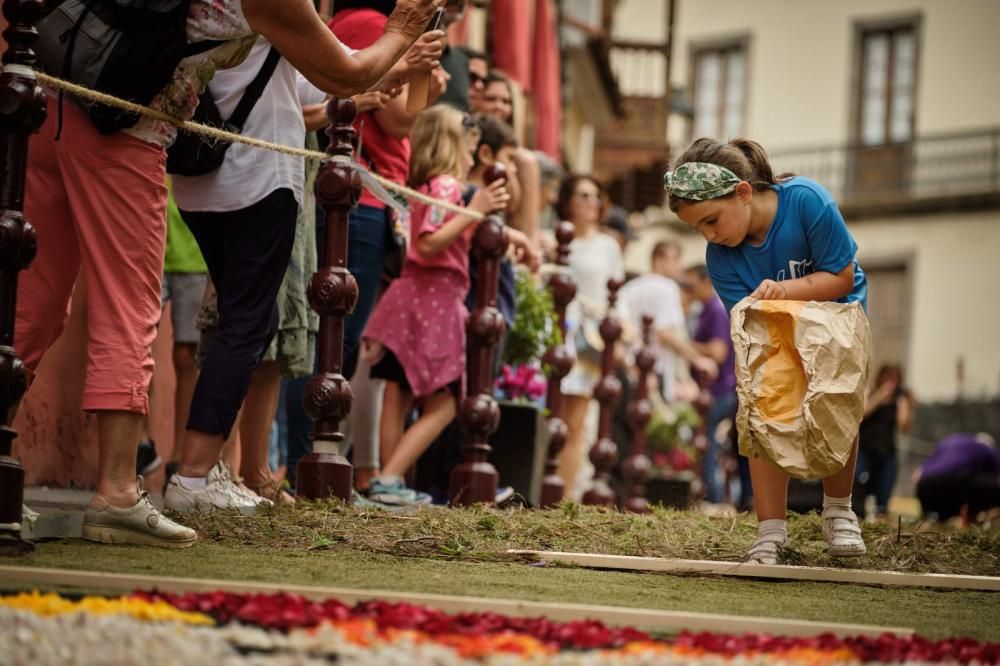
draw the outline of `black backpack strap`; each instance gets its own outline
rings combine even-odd
[[[183,52],[182,59],[205,52],[227,43],[225,40],[205,40],[203,41],[188,43]]]
[[[247,86],[241,99],[227,123],[241,132],[249,115],[257,101],[262,94],[274,71],[281,57],[280,52],[272,45],[261,69],[251,83]]]

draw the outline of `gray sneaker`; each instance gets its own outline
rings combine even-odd
[[[131,507],[123,509],[112,506],[103,497],[97,496],[92,500],[85,513],[82,531],[83,538],[92,541],[109,544],[128,544],[157,546],[167,548],[184,548],[193,545],[197,539],[196,532],[173,521],[161,514],[150,501],[139,476],[138,482],[139,498],[136,504]]]
[[[180,512],[209,510],[215,508],[234,508],[245,514],[253,514],[258,507],[269,501],[259,498],[253,499],[234,483],[225,465],[220,461],[207,474],[205,488],[193,490],[183,486],[176,475],[171,478],[164,495],[165,508]]]

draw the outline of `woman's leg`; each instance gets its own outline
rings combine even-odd
[[[449,391],[439,391],[423,400],[422,414],[419,419],[406,429],[393,453],[383,465],[382,474],[386,476],[402,477],[416,462],[419,457],[433,441],[455,417],[457,412],[456,399]]]
[[[212,225],[222,225],[225,233],[222,264],[204,252],[218,294],[219,324],[206,354],[194,393],[181,472],[185,476],[204,477],[218,460],[223,441],[228,435],[264,350],[277,330],[276,296],[285,272],[293,243],[297,206],[291,190],[279,189],[248,208],[224,214],[182,213],[201,247],[203,238],[214,236]]]
[[[264,361],[254,372],[245,400],[240,425],[241,454],[240,475],[246,485],[252,489],[269,484],[272,480],[268,457],[269,436],[274,421],[280,390],[280,370],[277,361]]]
[[[136,503],[135,476],[136,447],[148,407],[148,393],[153,371],[152,347],[161,313],[160,302],[166,232],[167,193],[161,148],[122,134],[99,136],[80,111],[64,109],[64,132],[59,143],[60,167],[79,244],[81,274],[87,285],[87,372],[81,408],[98,414],[101,459],[97,494],[114,506],[130,506]]]
[[[586,450],[585,441],[585,422],[591,398],[572,395],[564,395],[562,399],[562,417],[567,427],[567,438],[564,448],[560,454],[558,472],[564,483],[565,492],[564,497],[568,499],[575,499],[575,485],[582,459]]]

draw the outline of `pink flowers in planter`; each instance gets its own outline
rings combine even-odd
[[[539,368],[525,364],[514,367],[505,364],[502,368],[501,374],[496,381],[497,388],[501,390],[506,398],[513,400],[521,400],[536,401],[546,394],[547,386],[546,378]]]

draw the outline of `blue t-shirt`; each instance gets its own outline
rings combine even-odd
[[[834,200],[827,190],[814,181],[803,177],[794,177],[773,186],[778,196],[777,211],[763,243],[757,247],[745,242],[736,247],[709,244],[706,253],[706,264],[716,291],[728,310],[751,293],[766,279],[777,281],[799,278],[819,270],[836,274],[852,263],[854,267],[854,287],[848,295],[838,300],[846,303],[858,301],[867,309],[867,287],[866,276],[856,260],[857,244],[847,229],[846,224]]]

